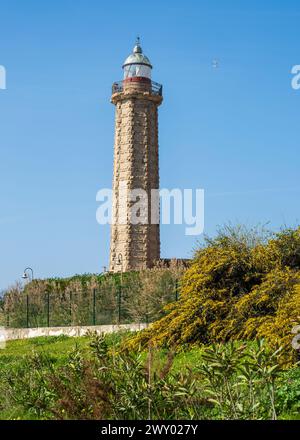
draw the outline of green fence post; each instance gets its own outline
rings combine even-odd
[[[70,325],[72,326],[73,321],[72,317],[73,319],[72,312],[72,292],[70,292]]]
[[[29,327],[29,296],[27,292],[26,297],[26,323],[28,329]]]
[[[47,295],[47,327],[50,327],[50,293],[48,290]]]
[[[93,324],[95,327],[96,323],[96,290],[94,287],[93,292]]]
[[[179,298],[178,285],[178,279],[176,279],[175,282],[175,298],[177,302]]]
[[[122,284],[120,284],[118,295],[118,324],[121,324],[121,306],[122,290]]]

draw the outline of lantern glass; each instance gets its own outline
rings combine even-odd
[[[146,78],[151,79],[151,67],[146,65],[140,64],[131,64],[124,66],[124,79],[136,77],[142,77]]]

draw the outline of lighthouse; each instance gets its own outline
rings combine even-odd
[[[159,187],[158,113],[158,107],[162,102],[162,85],[151,81],[152,65],[149,59],[143,52],[139,39],[137,39],[136,45],[123,64],[123,80],[113,84],[111,101],[115,106],[115,125],[112,216],[110,251],[110,271],[114,272],[134,270],[140,270],[153,267],[160,258],[159,201],[157,194]],[[134,206],[141,202],[145,203],[139,217],[138,212],[133,222],[132,210]]]

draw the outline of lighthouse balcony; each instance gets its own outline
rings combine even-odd
[[[112,88],[112,94],[119,93],[124,91],[137,90],[148,90],[151,94],[155,95],[162,96],[162,85],[151,80],[147,78],[139,77],[131,77],[124,80],[113,83]]]

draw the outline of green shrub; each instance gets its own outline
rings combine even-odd
[[[182,268],[175,265],[168,268],[160,267],[138,272],[96,275],[79,275],[66,279],[59,279],[35,280],[26,285],[24,289],[19,285],[14,286],[5,293],[3,301],[3,312],[1,316],[1,302],[0,305],[0,319],[5,320],[9,327],[28,327],[79,325],[102,325],[119,323],[142,322],[151,322],[165,315],[163,308],[167,303],[173,302],[176,298],[176,281],[182,273]]]
[[[180,301],[166,306],[168,314],[150,327],[127,342],[127,347],[145,346],[150,342],[159,346],[176,345],[179,349],[187,345],[202,343],[206,344],[236,340],[254,339],[258,337],[265,337],[273,347],[284,346],[285,361],[291,363],[297,359],[297,353],[292,347],[292,329],[300,320],[300,229],[283,231],[270,239],[261,238],[252,231],[247,234],[244,229],[225,228],[214,240],[207,239],[206,245],[198,250],[190,267],[185,273],[181,281]]]
[[[76,346],[59,362],[53,357],[45,352],[33,353],[17,360],[7,368],[2,364],[0,379],[0,406],[2,417],[14,418],[16,414],[21,414],[21,418],[40,419],[110,419],[115,420],[142,419],[275,419],[292,410],[295,418],[299,409],[296,405],[297,393],[296,389],[299,379],[299,372],[291,370],[289,374],[281,372],[280,361],[282,350],[274,351],[263,341],[248,344],[232,343],[215,345],[196,351],[197,356],[193,357],[193,369],[186,363],[174,367],[178,356],[182,358],[182,354],[176,354],[174,350],[159,351],[150,346],[147,351],[120,351],[122,340],[111,339],[112,336],[90,335],[89,350],[84,350]],[[289,392],[288,387],[293,377],[294,382]]]

